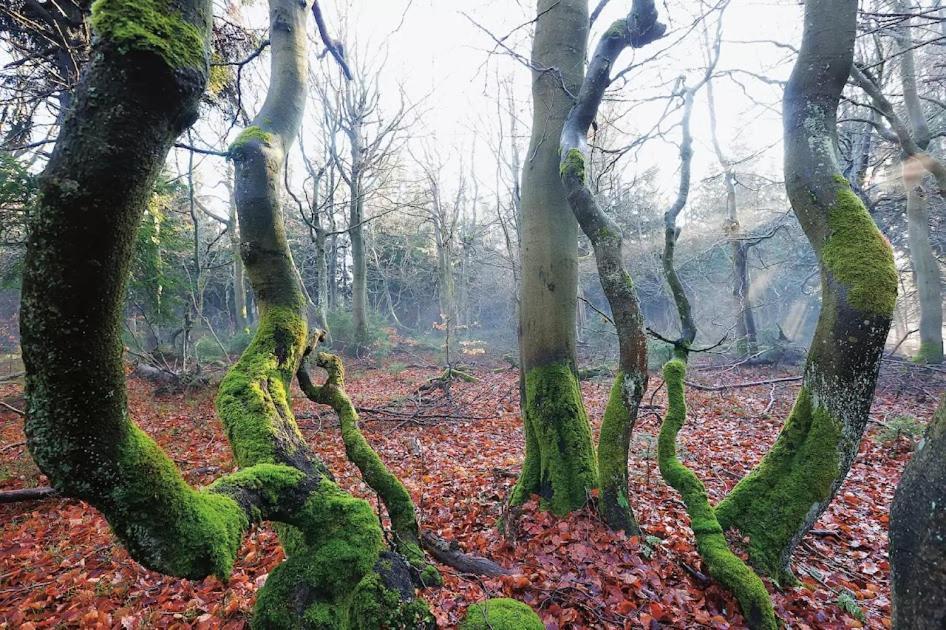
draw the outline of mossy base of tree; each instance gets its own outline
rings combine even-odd
[[[514,488],[510,501],[512,505],[521,505],[533,494],[540,495],[542,507],[560,516],[581,508],[586,504],[590,491],[597,487],[596,462],[590,427],[582,401],[577,375],[569,364],[563,362],[529,369],[525,376],[525,407],[523,416],[526,439],[526,455],[520,479]]]
[[[813,509],[830,497],[839,469],[840,424],[823,409],[814,407],[811,395],[804,387],[800,392],[790,416],[773,446],[756,468],[740,481],[716,508],[716,514],[723,529],[736,529],[749,538],[748,551],[753,566],[780,582],[794,583],[789,564],[792,542]]]
[[[691,519],[691,526],[696,540],[697,548],[709,574],[734,594],[750,628],[757,629],[774,630],[778,627],[770,597],[760,578],[736,555],[730,550],[722,528],[710,504],[704,485],[695,474],[680,462],[676,455],[676,438],[686,419],[686,406],[684,392],[685,362],[674,358],[664,366],[663,373],[668,392],[668,409],[660,430],[658,441],[658,462],[662,477],[681,494]]]
[[[459,630],[544,630],[545,626],[537,614],[527,605],[514,599],[504,598],[495,598],[471,605],[468,609],[464,618],[459,625]]]

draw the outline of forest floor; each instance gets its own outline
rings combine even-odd
[[[566,519],[555,519],[529,502],[506,537],[495,527],[523,457],[523,437],[518,412],[518,373],[482,358],[473,371],[480,381],[453,383],[448,400],[441,392],[419,396],[416,388],[438,372],[431,357],[390,356],[379,364],[349,360],[349,393],[361,409],[365,435],[412,492],[422,517],[422,526],[513,569],[515,575],[483,580],[444,569],[445,586],[423,592],[442,627],[453,627],[469,604],[488,596],[512,596],[537,608],[549,628],[741,628],[743,623],[733,598],[703,576],[680,497],[662,481],[654,458],[656,436],[665,401],[661,380],[654,375],[632,445],[630,498],[645,533],[641,538],[608,531],[589,508]],[[81,501],[54,499],[0,506],[0,629],[69,627],[162,628],[241,628],[251,613],[256,591],[283,556],[272,527],[262,525],[247,537],[231,580],[225,585],[213,578],[197,582],[166,577],[140,567],[115,543],[102,516]],[[801,586],[780,590],[767,581],[778,615],[788,628],[889,627],[890,604],[886,525],[891,496],[916,441],[914,424],[895,419],[906,414],[927,422],[946,383],[946,372],[886,362],[865,441],[841,492],[800,546],[793,565]],[[797,381],[715,391],[688,389],[689,416],[679,440],[681,458],[701,476],[715,502],[757,462],[774,440],[799,386]],[[172,455],[192,484],[203,485],[233,468],[230,451],[213,409],[214,387],[184,394],[155,394],[153,384],[130,377],[129,391],[132,416]],[[294,404],[303,433],[348,490],[377,503],[345,456],[333,413],[297,396]],[[24,449],[21,417],[0,408],[0,491],[46,484]],[[795,375],[799,368],[700,367],[697,362],[688,379],[705,384],[735,384]],[[608,395],[609,377],[582,383],[590,417],[596,429]],[[0,385],[0,400],[17,407],[24,405],[20,384]]]

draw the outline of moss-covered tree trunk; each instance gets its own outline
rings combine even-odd
[[[647,385],[647,353],[643,318],[632,279],[624,265],[622,248],[623,238],[620,228],[598,205],[586,181],[589,156],[587,135],[610,80],[610,72],[619,54],[629,46],[640,47],[662,35],[665,27],[657,22],[653,2],[635,2],[633,12],[625,19],[618,20],[606,32],[598,44],[575,103],[564,123],[561,135],[559,172],[569,205],[582,230],[592,243],[600,282],[611,309],[619,346],[619,366],[602,422],[597,459],[602,513],[610,527],[631,532],[639,531],[628,498],[628,449],[639,406]]]
[[[784,95],[785,176],[787,192],[797,218],[817,255],[821,269],[822,309],[806,363],[802,389],[791,414],[772,449],[715,509],[722,527],[740,530],[749,540],[750,559],[756,567],[775,577],[790,577],[789,564],[793,550],[837,492],[852,463],[868,418],[882,353],[896,299],[897,279],[891,248],[839,170],[836,128],[838,101],[852,66],[857,0],[807,0],[805,7],[803,44]]]
[[[522,379],[521,403],[527,452],[521,474],[510,501],[515,505],[524,502],[533,494],[540,494],[546,507],[561,515],[585,505],[589,491],[597,486],[594,446],[580,391],[576,368],[577,224],[566,199],[560,178],[557,138],[582,82],[588,31],[588,0],[538,0],[532,55],[533,122],[531,139],[522,174],[522,199],[520,322],[519,327]]]
[[[890,514],[890,553],[893,602],[893,624],[895,629],[938,628],[946,627],[946,399],[944,397],[913,458],[908,464],[895,492]]]
[[[196,119],[199,99],[207,79],[211,3],[197,0],[154,2],[99,0],[91,21],[97,36],[93,58],[84,73],[43,178],[42,195],[32,219],[24,277],[21,323],[28,398],[26,433],[35,460],[61,494],[83,499],[101,511],[134,559],[164,574],[199,579],[211,574],[226,580],[235,562],[243,534],[257,521],[270,520],[294,526],[288,561],[273,571],[259,596],[254,626],[289,628],[310,625],[369,628],[423,623],[430,617],[423,604],[414,600],[407,566],[399,556],[387,557],[380,527],[369,505],[341,491],[306,447],[289,409],[288,390],[306,344],[304,306],[276,204],[284,135],[291,139],[303,99],[267,98],[272,128],[253,127],[233,149],[238,166],[237,198],[244,227],[242,249],[263,317],[253,343],[222,384],[217,403],[240,470],[201,490],[189,487],[172,461],[128,416],[121,337],[122,306],[135,229],[174,138]],[[288,91],[304,78],[305,4],[275,0],[271,6],[273,82]]]

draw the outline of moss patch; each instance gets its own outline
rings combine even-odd
[[[828,212],[829,235],[822,251],[822,259],[826,267],[839,282],[847,287],[849,304],[862,311],[874,315],[890,316],[894,309],[897,293],[897,275],[890,244],[880,232],[859,198],[842,178],[837,189],[835,202]]]
[[[167,0],[96,0],[91,7],[91,25],[97,36],[113,43],[124,53],[135,51],[148,51],[159,55],[170,68],[203,68],[207,63],[205,50],[206,46],[205,32],[187,21],[175,11]]]
[[[921,342],[919,349],[915,357],[913,358],[914,362],[921,364],[938,364],[942,363],[944,358],[943,347],[941,343],[935,343]]]
[[[266,145],[271,144],[274,137],[272,133],[264,131],[260,126],[252,125],[245,128],[230,145],[229,149],[230,153],[239,151],[240,149],[253,142],[257,142]]]
[[[525,376],[526,404],[524,420],[527,437],[527,451],[523,471],[510,499],[513,505],[522,504],[533,494],[540,494],[543,507],[560,516],[580,508],[586,503],[589,491],[597,486],[596,462],[590,427],[582,401],[577,374],[565,361],[530,369]]]
[[[623,529],[629,533],[638,533],[639,529],[628,499],[627,466],[628,448],[632,418],[625,402],[624,393],[625,388],[638,386],[620,370],[616,373],[602,421],[598,452],[598,472],[602,501],[601,510],[606,521],[611,529]]]
[[[584,184],[586,180],[585,165],[585,158],[580,150],[573,148],[568,151],[561,161],[560,166],[560,175],[563,179],[567,177],[576,177]]]
[[[791,540],[802,525],[811,510],[830,497],[835,480],[839,472],[838,449],[841,436],[840,423],[824,409],[814,407],[810,394],[804,387],[799,394],[791,414],[774,445],[755,469],[742,480],[716,508],[717,517],[725,529],[736,528],[749,538],[749,556],[754,566],[777,579],[791,580],[783,556]]]
[[[469,607],[463,620],[459,626],[459,630],[544,630],[545,626],[537,614],[527,605],[514,599],[504,598],[495,598],[474,604]]]

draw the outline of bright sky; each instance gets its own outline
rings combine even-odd
[[[497,125],[509,123],[497,120],[497,79],[512,78],[519,113],[520,147],[527,145],[531,106],[529,69],[495,46],[491,36],[472,23],[472,19],[498,37],[509,36],[504,42],[522,56],[529,57],[535,4],[521,0],[483,0],[474,4],[457,0],[327,0],[322,3],[329,29],[341,39],[356,42],[357,53],[383,65],[380,81],[383,107],[395,109],[402,88],[408,100],[419,104],[421,126],[410,131],[412,136],[435,138],[443,155],[454,167],[476,151],[478,177],[485,188],[491,188],[496,168],[489,151]],[[758,80],[746,72],[785,80],[793,62],[791,53],[764,40],[797,45],[800,37],[802,5],[790,0],[731,0],[724,14],[723,45],[717,73],[727,73],[714,81],[720,137],[725,151],[736,160],[761,151],[756,167],[775,179],[781,178],[781,87]],[[641,51],[626,51],[617,66],[657,55],[630,76],[616,96],[627,101],[611,105],[616,113],[634,110],[620,122],[627,141],[660,122],[667,100],[633,102],[670,93],[673,80],[685,73],[692,84],[702,75],[705,55],[701,27],[691,28],[700,5],[686,0],[668,0],[660,5],[661,20],[669,24],[669,36]],[[680,116],[673,113],[663,125],[667,137],[649,142],[642,152],[625,158],[622,166],[629,182],[634,174],[657,166],[660,191],[668,200],[676,191],[679,129],[671,127]],[[719,172],[710,139],[705,91],[696,100],[691,126],[695,142],[693,169],[694,188],[702,178]],[[594,25],[589,49],[612,21],[625,15],[631,0],[612,0]],[[202,160],[200,180],[211,187],[224,175],[217,159]],[[244,10],[248,23],[265,25],[265,4],[259,0]],[[261,85],[266,78],[268,58],[262,58],[255,72]],[[328,55],[320,63],[334,63]],[[223,196],[217,186],[212,194]]]

